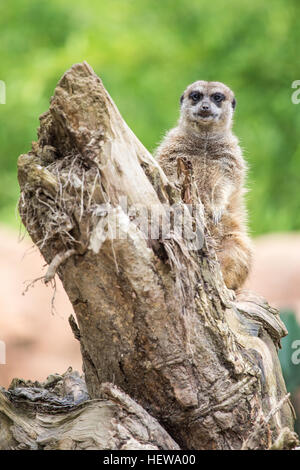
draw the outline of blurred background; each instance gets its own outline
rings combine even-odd
[[[234,0],[208,2],[199,0],[71,0],[43,2],[39,0],[14,0],[0,3],[0,79],[6,83],[6,104],[0,106],[0,338],[7,345],[7,365],[0,365],[0,385],[7,386],[14,376],[43,380],[49,373],[65,371],[70,364],[78,369],[81,365],[78,346],[72,337],[66,318],[73,311],[59,283],[55,303],[56,311],[51,313],[51,289],[38,283],[23,296],[24,282],[40,276],[44,269],[43,261],[26,236],[18,243],[19,220],[16,211],[18,196],[16,165],[18,155],[27,152],[36,136],[39,115],[47,110],[50,98],[58,80],[72,64],[86,59],[101,78],[130,127],[150,151],[154,149],[166,131],[176,123],[179,111],[179,98],[186,85],[198,79],[223,81],[235,91],[237,100],[234,130],[239,137],[249,166],[248,192],[249,225],[256,247],[255,264],[247,286],[265,296],[271,304],[280,308],[291,335],[284,339],[280,356],[288,388],[292,393],[296,408],[300,410],[300,365],[292,364],[293,341],[300,338],[300,106],[292,103],[292,82],[300,79],[299,58],[300,32],[299,23],[300,5],[297,0],[273,0],[272,4],[255,0],[246,3]]]

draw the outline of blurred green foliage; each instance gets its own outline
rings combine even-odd
[[[300,377],[299,370],[300,366],[299,362],[300,358],[300,326],[293,311],[283,310],[281,313],[281,318],[285,325],[289,333],[288,335],[281,340],[281,348],[278,353],[287,390],[291,395],[292,402],[293,402],[296,394],[299,394],[300,384]],[[295,400],[298,405],[295,410],[297,417],[295,424],[295,430],[300,435],[300,417],[299,400]]]
[[[293,393],[300,387],[299,361],[300,359],[300,326],[293,311],[281,311],[281,318],[285,325],[289,333],[288,335],[281,340],[282,349],[280,349],[278,353],[284,377],[287,386],[288,392]]]
[[[0,3],[0,79],[7,83],[7,105],[0,105],[0,220],[14,223],[18,189],[16,178],[16,160],[19,154],[28,150],[36,135],[38,116],[48,108],[49,100],[60,77],[73,63],[87,60],[101,77],[124,117],[135,133],[151,152],[167,129],[175,125],[179,110],[179,98],[186,85],[198,79],[216,80],[225,82],[236,91],[237,103],[235,131],[239,137],[250,167],[248,203],[250,212],[250,225],[253,235],[269,231],[300,230],[300,194],[299,190],[300,168],[300,107],[291,103],[292,82],[300,78],[298,49],[300,45],[299,13],[300,5],[298,0],[274,0],[270,2],[229,0],[225,1],[177,0],[72,0],[42,2],[38,0],[14,0]]]

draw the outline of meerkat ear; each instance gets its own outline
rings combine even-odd
[[[237,99],[233,98],[232,103],[232,108],[235,109],[236,105],[236,100]]]
[[[180,98],[180,104],[182,104],[184,98],[184,94],[182,94]]]

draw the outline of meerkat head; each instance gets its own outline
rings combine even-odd
[[[181,106],[180,123],[188,127],[192,126],[196,130],[208,132],[220,132],[228,130],[231,126],[233,113],[236,103],[234,95],[230,88],[220,82],[197,81],[187,87],[180,99]]]

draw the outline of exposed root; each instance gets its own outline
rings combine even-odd
[[[46,284],[51,281],[54,277],[60,265],[63,263],[70,257],[76,253],[76,249],[70,249],[65,252],[58,253],[53,259],[50,264],[47,271],[45,277],[44,275],[45,284]]]
[[[56,282],[55,278],[53,278],[53,294],[51,300],[51,313],[53,316],[56,312],[55,305],[55,301],[57,289]],[[46,281],[45,282],[46,284]]]
[[[78,227],[79,236],[84,232],[87,239],[89,234],[81,226],[84,221],[84,215],[92,210],[93,205],[101,203],[97,190],[97,183],[101,178],[99,170],[94,166],[89,167],[80,154],[71,153],[62,158],[57,159],[45,167],[38,165],[31,165],[31,176],[23,187],[19,201],[19,211],[23,222],[34,241],[41,251],[48,243],[53,242],[64,251],[84,243],[76,237],[72,231]],[[48,186],[41,185],[40,180],[46,173]]]
[[[46,274],[38,277],[27,283],[24,290],[23,295],[39,281],[44,281],[46,285],[53,281],[54,292],[51,301],[51,312],[55,313],[55,304],[56,288],[55,275],[60,265],[77,252],[82,253],[89,237],[89,225],[84,222],[85,214],[94,211],[94,207],[101,202],[97,189],[101,184],[101,176],[99,170],[96,166],[88,166],[86,161],[79,154],[71,153],[64,157],[56,159],[46,166],[33,164],[30,167],[30,175],[22,189],[19,200],[19,210],[23,223],[37,247],[41,250],[50,244],[54,245],[57,253],[49,264]],[[47,177],[47,185],[41,184],[41,179]],[[95,198],[98,193],[98,200]]]
[[[35,285],[35,283],[39,281],[44,279],[45,276],[41,276],[37,278],[36,278],[33,280],[29,282],[27,281],[25,281],[25,283],[28,282],[26,285],[25,289],[24,290],[22,293],[22,295],[25,295],[29,289]]]
[[[55,306],[55,300],[57,288],[56,285],[55,275],[59,266],[63,263],[69,258],[76,253],[76,249],[70,249],[65,252],[61,252],[56,255],[51,262],[45,275],[34,279],[27,284],[22,294],[23,296],[29,289],[29,288],[34,286],[37,281],[44,280],[46,286],[48,283],[53,281],[53,294],[51,300],[51,312],[53,315],[56,311]]]

